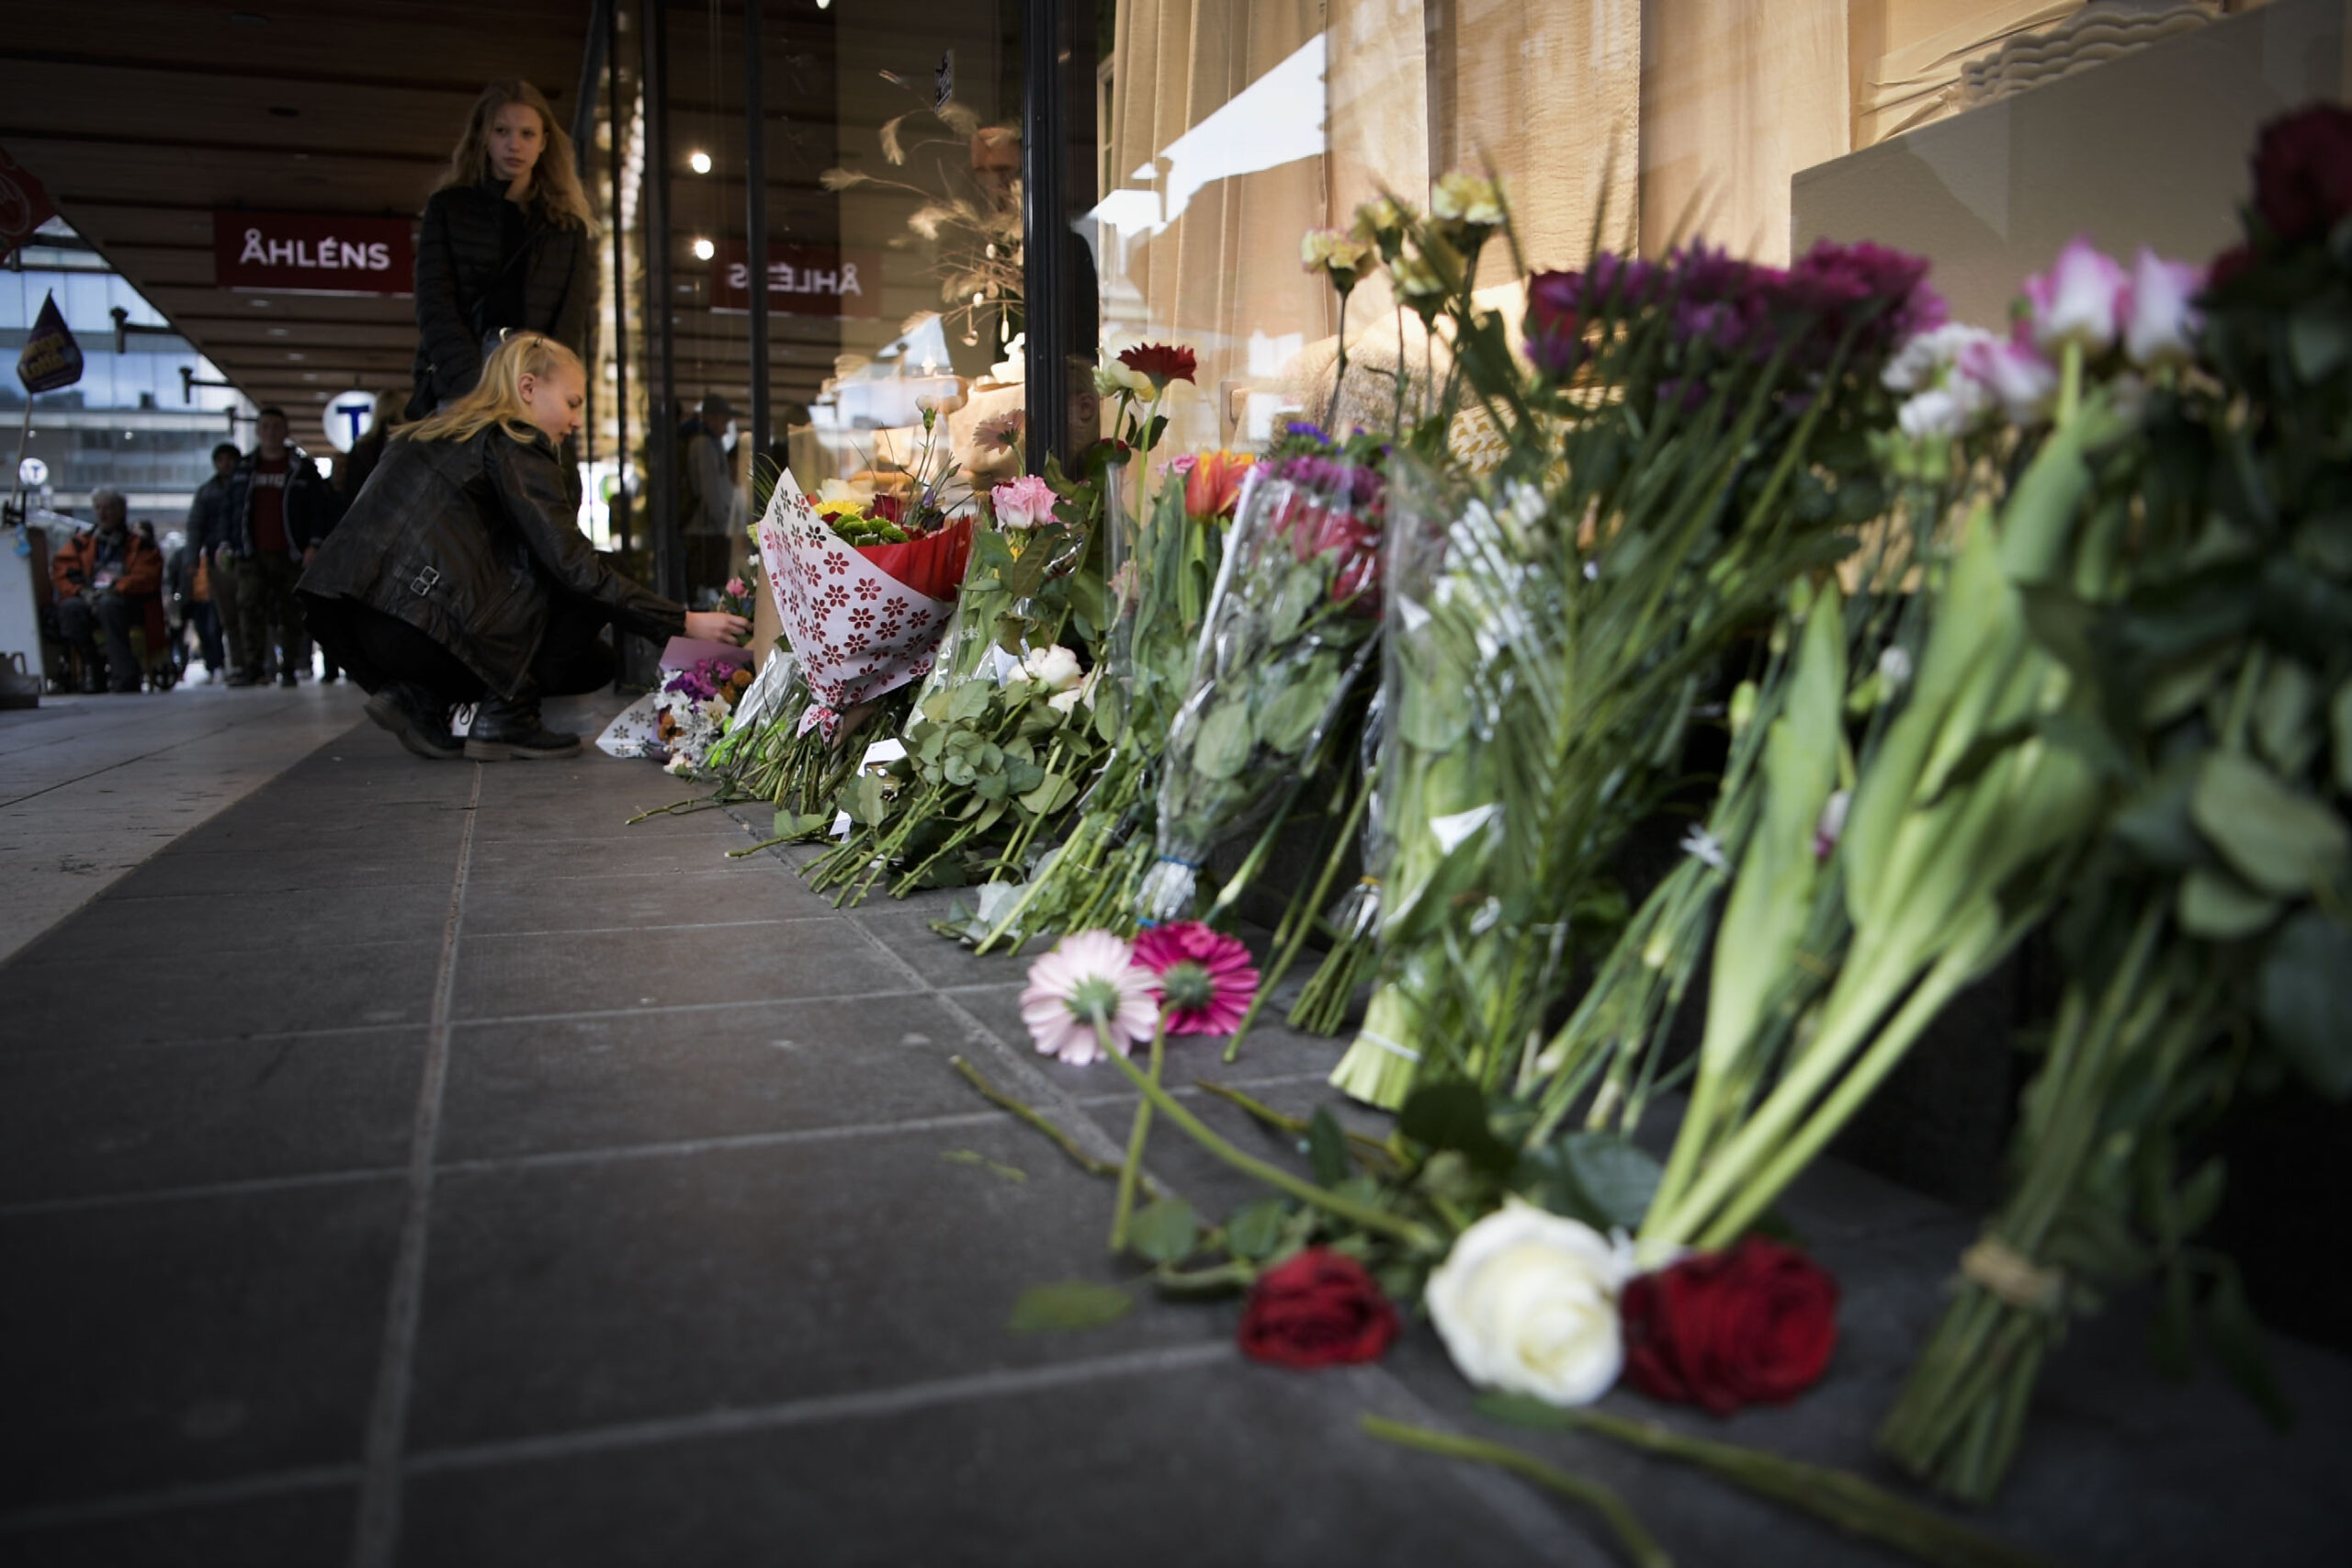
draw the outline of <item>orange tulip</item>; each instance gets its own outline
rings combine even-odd
[[[1229,517],[1235,510],[1243,480],[1255,461],[1251,454],[1213,449],[1198,455],[1185,477],[1185,505],[1188,514],[1196,518]]]

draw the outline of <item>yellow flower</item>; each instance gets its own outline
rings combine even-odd
[[[1389,197],[1383,196],[1363,204],[1356,209],[1352,231],[1356,238],[1375,247],[1384,259],[1393,263],[1399,252],[1404,232],[1413,220],[1413,213]]]
[[[1502,195],[1498,182],[1457,170],[1442,176],[1433,192],[1430,211],[1440,220],[1481,228],[1493,228],[1503,222]]]

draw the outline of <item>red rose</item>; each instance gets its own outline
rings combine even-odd
[[[1801,1252],[1752,1235],[1730,1250],[1693,1257],[1629,1282],[1621,1300],[1628,1382],[1659,1400],[1697,1404],[1721,1416],[1751,1403],[1783,1403],[1817,1382],[1836,1345],[1838,1289],[1835,1280]]]
[[[2318,105],[2273,121],[2262,129],[2255,157],[2255,208],[2266,226],[2282,242],[2292,243],[2324,232],[2352,209],[2352,111],[2335,105]]]
[[[1343,1254],[1318,1247],[1306,1250],[1259,1276],[1249,1298],[1237,1336],[1242,1351],[1254,1359],[1295,1368],[1375,1360],[1395,1338],[1399,1327],[1396,1313],[1363,1266]]]

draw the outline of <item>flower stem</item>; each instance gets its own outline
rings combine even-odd
[[[949,1057],[950,1064],[984,1098],[1051,1140],[1072,1162],[1092,1176],[1116,1177],[1121,1168],[1087,1154],[1068,1133],[1033,1108],[996,1089],[970,1062],[959,1055]],[[1148,1177],[1139,1177],[1138,1185],[1147,1197],[1157,1198],[1157,1190]]]
[[[1642,1568],[1672,1568],[1673,1559],[1659,1546],[1613,1488],[1549,1464],[1520,1450],[1506,1445],[1413,1426],[1367,1413],[1361,1417],[1361,1427],[1369,1435],[1399,1445],[1457,1459],[1493,1465],[1587,1505],[1602,1517],[1632,1561]]]
[[[1114,1256],[1125,1250],[1143,1156],[1148,1135],[1152,1107],[1149,1098],[1138,1100],[1123,1165],[1120,1170],[1109,1245]],[[1149,1058],[1149,1080],[1156,1085],[1161,1083],[1168,1016],[1164,1009],[1151,1041]],[[1098,1013],[1094,1021],[1098,1037],[1107,1054],[1113,1051],[1106,1021]]]
[[[1417,1250],[1434,1253],[1443,1248],[1444,1239],[1429,1227],[1326,1190],[1239,1150],[1206,1126],[1121,1054],[1113,1053],[1111,1060],[1159,1111],[1220,1160],[1290,1195],[1366,1229],[1381,1233]]]

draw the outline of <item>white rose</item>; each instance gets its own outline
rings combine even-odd
[[[1623,1360],[1617,1293],[1634,1270],[1629,1248],[1577,1222],[1512,1199],[1465,1231],[1429,1280],[1424,1300],[1457,1369],[1474,1384],[1567,1405],[1589,1404],[1615,1384]]]
[[[1073,689],[1083,677],[1076,653],[1063,646],[1053,647],[1031,649],[1023,658],[1023,669],[1027,677],[1057,693]]]
[[[1085,693],[1081,687],[1073,686],[1047,698],[1047,705],[1054,712],[1066,717],[1071,714]]]

